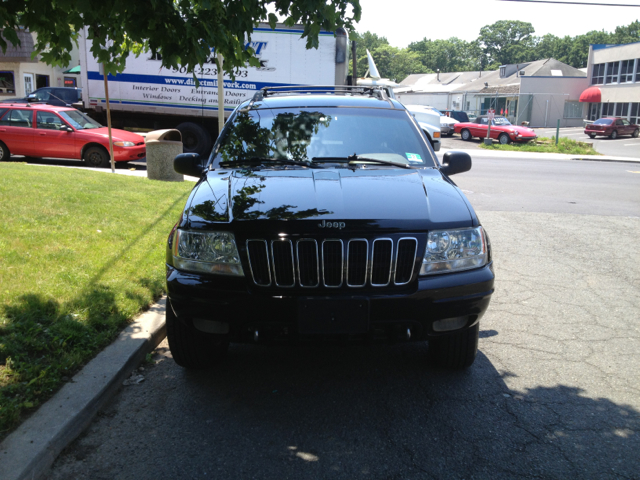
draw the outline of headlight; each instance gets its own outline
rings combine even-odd
[[[481,226],[474,228],[430,231],[428,235],[426,249],[420,274],[424,275],[453,272],[471,269],[483,266],[487,263],[487,243],[483,228]]]
[[[131,147],[136,145],[132,142],[126,141],[115,141],[117,142],[113,142],[114,147],[115,146],[124,147]]]
[[[182,270],[208,273],[244,276],[239,255],[233,234],[226,232],[196,232],[177,229],[173,244],[173,258],[175,267]]]

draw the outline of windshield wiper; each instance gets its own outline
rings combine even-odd
[[[404,163],[367,157],[359,156],[355,154],[347,157],[313,157],[311,161],[315,163],[326,162],[334,162],[354,164],[356,162],[371,162],[379,164],[390,165],[405,168],[413,168],[409,165]]]
[[[276,165],[284,165],[307,166],[307,167],[311,165],[311,162],[307,161],[301,161],[289,159],[278,159],[267,157],[251,157],[253,158],[234,160],[236,161],[224,161],[219,163],[220,166],[227,167],[232,167],[235,165],[248,165],[255,166],[271,164]]]

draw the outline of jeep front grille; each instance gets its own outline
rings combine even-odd
[[[371,240],[362,238],[344,239],[321,239],[304,238],[294,241],[286,239],[278,240],[251,239],[246,242],[248,259],[253,280],[256,285],[265,287],[272,286],[287,288],[295,287],[312,288],[324,287],[329,288],[349,287],[358,288],[367,286],[378,287],[393,285],[405,285],[412,280],[418,247],[418,240],[413,237],[403,237],[398,239],[378,238]]]

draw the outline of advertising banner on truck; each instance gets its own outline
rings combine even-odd
[[[225,111],[230,112],[238,105],[252,97],[256,91],[266,86],[303,85],[333,85],[336,81],[336,42],[333,32],[321,32],[319,36],[319,49],[306,50],[306,39],[301,38],[302,29],[284,27],[273,30],[269,28],[256,28],[248,45],[253,48],[260,63],[259,67],[239,68],[233,80],[227,75],[224,80],[224,99]],[[195,71],[200,84],[197,88],[192,72],[187,72],[185,68],[173,69],[163,68],[159,57],[147,52],[137,58],[132,54],[128,59],[123,73],[108,77],[111,109],[118,110],[188,115],[216,116],[218,107],[217,68],[213,50],[209,62]],[[103,78],[97,60],[91,56],[90,44],[85,43],[81,53],[86,66],[82,73],[86,75],[85,102],[88,109],[103,106],[105,102]]]

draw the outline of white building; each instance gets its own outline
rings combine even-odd
[[[458,72],[416,75],[411,75],[401,83],[403,87],[394,90],[397,98],[403,103],[429,105],[441,109],[464,110],[478,115],[485,114],[488,109],[495,109],[497,114],[505,116],[513,123],[518,124],[527,123],[534,127],[555,126],[560,119],[560,126],[581,126],[583,121],[583,107],[579,100],[580,95],[588,85],[586,73],[552,58],[525,63],[505,65],[494,71]]]
[[[588,61],[589,87],[580,95],[580,101],[588,105],[586,112],[587,120],[592,121],[604,116],[615,116],[625,118],[632,123],[640,124],[640,42],[622,45],[606,45],[600,44],[590,45]]]
[[[31,59],[37,34],[22,29],[17,31],[21,46],[13,46],[9,41],[5,54],[0,49],[0,99],[19,97],[25,97],[35,89],[49,86],[53,87],[74,86],[80,87],[79,62],[79,54],[76,48],[71,52],[72,59],[69,68],[52,67],[39,60],[39,56]],[[76,70],[78,74],[64,73],[70,70]]]

